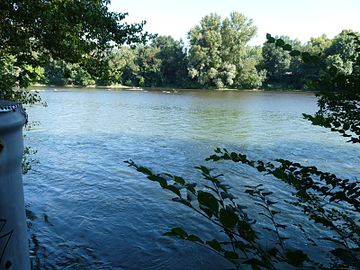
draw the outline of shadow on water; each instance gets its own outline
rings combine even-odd
[[[52,225],[47,214],[44,213],[42,218],[38,218],[34,212],[30,210],[30,206],[26,206],[26,211],[27,223],[29,235],[30,262],[32,270],[59,269],[104,269],[102,270],[113,269],[111,263],[107,263],[98,258],[95,251],[90,248],[86,244],[80,245],[67,239],[61,239],[58,235],[51,239],[51,243],[46,243],[46,239],[38,239],[39,230],[46,231],[50,234],[54,234],[51,230]]]

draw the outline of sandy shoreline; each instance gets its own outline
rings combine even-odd
[[[277,90],[273,89],[212,89],[187,88],[162,87],[133,87],[121,85],[99,86],[82,86],[66,85],[62,86],[50,85],[42,85],[36,84],[38,85],[33,85],[29,87],[30,91],[44,91],[48,90],[53,91],[57,91],[67,89],[69,90],[74,89],[85,89],[90,91],[99,89],[103,90],[114,91],[134,91],[151,92],[176,93],[180,92],[201,91],[211,91],[226,92],[230,91],[249,92],[279,92],[279,93],[283,92],[306,93],[316,93],[316,91],[304,90],[299,90],[287,89],[289,90],[281,89]]]

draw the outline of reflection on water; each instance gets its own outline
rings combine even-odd
[[[167,94],[159,92],[123,92],[97,90],[91,91],[76,90],[60,91],[47,91],[40,93],[49,107],[34,106],[28,110],[31,120],[42,122],[27,134],[27,143],[37,149],[40,162],[24,179],[33,268],[38,269],[226,269],[230,266],[220,258],[199,246],[161,236],[171,227],[182,226],[195,233],[200,233],[205,239],[211,239],[212,228],[208,227],[202,218],[171,202],[171,195],[123,164],[124,160],[130,159],[159,171],[165,171],[183,176],[195,181],[200,177],[194,171],[193,166],[205,163],[204,159],[210,155],[215,147],[222,146],[232,150],[245,152],[253,159],[273,160],[280,157],[307,164],[314,164],[320,169],[334,172],[345,178],[359,175],[359,145],[344,144],[344,139],[321,128],[312,126],[300,116],[304,112],[310,113],[316,111],[316,100],[312,95],[296,93],[240,92],[222,92],[200,91]],[[263,183],[274,192],[280,202],[291,194],[284,184],[278,182],[269,176],[264,177],[249,168],[223,163],[216,164],[206,163],[210,167],[216,166],[219,171],[225,173],[226,181],[234,187],[233,193],[242,191],[245,184]],[[283,219],[301,223],[298,219],[298,209],[288,209],[289,214]],[[319,233],[319,228],[309,226],[309,232]],[[249,198],[243,197],[243,203],[250,203]],[[286,207],[280,203],[278,207]]]

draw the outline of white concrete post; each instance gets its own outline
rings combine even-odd
[[[23,110],[21,105],[14,103],[0,100],[0,270],[30,270],[27,230],[25,215],[23,187],[21,166],[23,151],[24,151],[22,130],[26,120],[26,115]]]

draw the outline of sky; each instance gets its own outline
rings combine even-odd
[[[201,18],[211,13],[216,13],[223,18],[227,17],[232,11],[236,11],[240,12],[253,21],[258,28],[257,36],[250,42],[254,45],[259,45],[264,42],[266,33],[271,33],[273,36],[278,35],[286,35],[294,39],[298,39],[303,42],[307,41],[312,37],[317,37],[325,33],[331,38],[345,29],[351,29],[355,31],[360,31],[360,0],[247,0],[180,0],[176,1],[164,0],[112,0],[110,7],[110,11],[125,12],[129,12],[126,21],[131,22],[139,22],[143,20],[147,22],[144,29],[149,32],[161,35],[169,35],[178,40],[181,38],[186,41],[189,30],[200,22]]]

